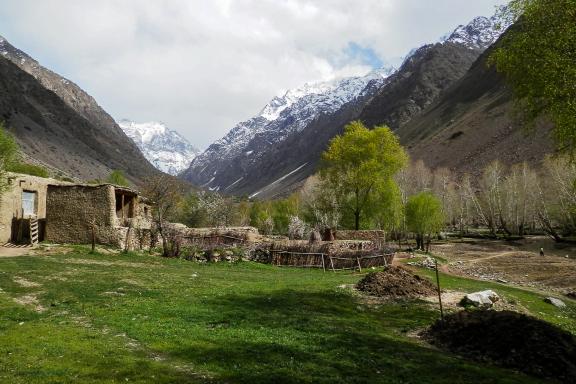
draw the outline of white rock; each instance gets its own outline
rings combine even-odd
[[[544,299],[545,302],[553,305],[558,308],[565,308],[566,306],[566,304],[562,301],[556,298],[550,297],[548,297]]]
[[[472,305],[476,307],[490,308],[496,302],[500,299],[498,295],[492,290],[484,290],[486,291],[481,291],[468,294],[462,299],[462,305]]]

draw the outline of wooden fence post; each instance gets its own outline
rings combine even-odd
[[[444,323],[444,319],[442,302],[440,284],[439,279],[439,275],[437,259],[435,258],[434,257],[435,263],[435,269],[436,273],[437,287],[439,302],[440,311],[441,317],[441,321],[443,325]]]

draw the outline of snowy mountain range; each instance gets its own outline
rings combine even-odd
[[[222,167],[227,162],[235,159],[250,163],[257,160],[262,150],[282,141],[287,137],[303,130],[310,122],[321,114],[329,114],[335,112],[345,104],[362,96],[369,83],[373,87],[378,88],[384,83],[389,75],[394,72],[393,68],[375,70],[362,77],[354,77],[326,82],[305,85],[301,87],[287,91],[283,96],[273,98],[262,110],[259,115],[237,125],[226,136],[212,144],[208,149],[192,161],[191,168],[197,172],[196,182],[200,181],[203,186],[216,190],[226,189],[227,185],[221,185],[213,182],[217,179],[217,169]]]
[[[160,122],[149,122],[139,123],[124,119],[118,122],[118,124],[128,137],[132,139],[140,149],[146,158],[158,169],[172,175],[177,175],[187,169],[193,159],[201,152],[193,146],[182,136],[175,131],[167,128],[166,125]]]
[[[250,191],[250,187],[242,184],[250,183],[249,179],[263,167],[262,160],[270,157],[269,152],[277,150],[290,138],[294,138],[314,123],[336,113],[345,106],[364,103],[380,92],[397,72],[395,68],[383,68],[374,70],[365,76],[346,78],[323,83],[307,84],[302,87],[287,91],[283,96],[275,97],[265,106],[257,116],[238,124],[225,136],[211,145],[193,160],[189,169],[182,174],[184,178],[199,186],[209,189],[229,193],[240,191]],[[468,48],[477,56],[495,41],[506,28],[497,15],[490,18],[477,17],[468,24],[459,26],[439,42],[442,44],[451,44]],[[435,45],[431,44],[411,51],[404,62],[410,61],[412,57],[420,59],[428,49],[432,49]],[[294,169],[287,168],[288,173]]]

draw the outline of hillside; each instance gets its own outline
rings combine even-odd
[[[525,130],[514,116],[511,95],[502,78],[495,70],[487,65],[486,60],[491,51],[487,51],[472,67],[470,71],[422,114],[396,130],[403,144],[407,146],[413,159],[422,159],[430,167],[447,167],[459,173],[468,173],[477,174],[490,162],[497,159],[509,165],[525,161],[532,164],[538,163],[546,154],[553,153],[554,149],[549,133],[550,126],[539,127],[532,134]]]
[[[131,181],[137,184],[141,182],[148,176],[157,172],[151,164],[146,160],[137,147],[123,132],[109,115],[97,104],[95,100],[75,84],[44,68],[26,54],[10,45],[5,39],[0,38],[0,115],[9,129],[13,133],[25,154],[35,160],[62,171],[66,175],[84,180],[106,177],[112,169],[122,169]]]

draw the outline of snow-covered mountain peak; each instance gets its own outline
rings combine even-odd
[[[279,118],[282,112],[303,98],[312,95],[325,95],[340,89],[348,88],[348,98],[358,96],[358,87],[365,87],[370,80],[382,79],[386,78],[397,70],[392,67],[386,67],[373,70],[364,76],[351,77],[334,79],[329,81],[305,83],[303,86],[288,90],[280,97],[276,96],[263,108],[259,115],[269,121],[273,121]],[[357,85],[355,88],[353,84]]]
[[[154,138],[160,135],[165,135],[168,129],[164,123],[160,122],[148,122],[140,123],[134,122],[126,119],[122,119],[119,123],[123,130],[135,141],[137,141],[142,144],[147,144],[151,142]],[[176,135],[180,136],[180,135],[173,131]],[[181,139],[185,140],[184,138]]]
[[[124,119],[118,122],[118,124],[128,137],[132,139],[140,149],[146,158],[157,168],[169,174],[176,175],[180,173],[188,167],[193,159],[198,155],[199,151],[177,132],[168,128],[164,123],[158,122],[149,122],[139,123]]]
[[[280,97],[276,96],[264,107],[259,115],[267,120],[272,121],[277,119],[284,110],[292,105],[297,101],[303,97],[314,94],[322,94],[328,92],[334,88],[334,84],[330,82],[319,82],[317,83],[307,83],[300,87],[288,90]]]
[[[497,9],[496,14],[489,18],[481,16],[474,18],[471,22],[466,25],[460,25],[450,34],[443,38],[441,42],[450,42],[464,45],[471,49],[485,49],[494,43],[508,28],[513,21],[508,18],[502,16],[505,14],[506,7],[501,7]]]

